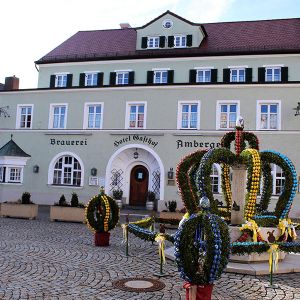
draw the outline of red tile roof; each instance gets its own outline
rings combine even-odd
[[[195,48],[175,49],[136,50],[136,28],[91,31],[80,31],[67,40],[36,62],[38,64],[48,63],[93,60],[121,59],[128,58],[134,59],[139,58],[191,56],[228,55],[274,53],[300,53],[300,18],[287,19],[256,21],[226,22],[219,23],[195,24],[203,27],[207,35],[199,46]]]

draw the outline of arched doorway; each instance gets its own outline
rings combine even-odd
[[[141,165],[137,165],[132,168],[130,175],[130,187],[129,200],[129,204],[133,206],[144,206],[146,205],[148,189],[149,173],[146,167],[145,167]]]

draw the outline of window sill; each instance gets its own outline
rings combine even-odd
[[[65,185],[60,185],[48,184],[47,183],[48,187],[59,188],[75,189],[82,189],[85,187],[81,186]]]
[[[15,185],[20,186],[24,185],[23,184],[22,182],[0,182],[0,184],[5,185],[12,185],[17,186]]]

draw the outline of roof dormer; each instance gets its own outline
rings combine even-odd
[[[201,43],[206,34],[204,29],[201,25],[193,23],[169,11],[168,11],[148,23],[142,27],[136,28],[137,34],[137,39],[136,50],[145,50],[149,49],[153,50],[158,49],[166,49],[181,48],[198,47]]]

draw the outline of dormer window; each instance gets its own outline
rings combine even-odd
[[[233,68],[231,69],[230,70],[230,82],[245,82],[245,68]]]
[[[186,47],[186,35],[175,35],[174,38],[174,47],[177,48],[181,48]]]
[[[97,85],[98,73],[86,73],[85,76],[85,86],[95,86]]]
[[[166,70],[157,70],[159,71],[154,71],[153,83],[158,84],[167,83],[168,79],[168,71]]]
[[[265,81],[268,82],[280,82],[281,80],[281,67],[266,67],[266,71],[265,74],[266,76]]]
[[[159,48],[159,37],[148,37],[148,41],[147,46],[149,48]]]

